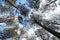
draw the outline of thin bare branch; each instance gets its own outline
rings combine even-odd
[[[12,0],[4,0],[7,2],[17,9],[19,9],[16,5]]]

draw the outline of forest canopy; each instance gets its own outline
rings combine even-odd
[[[13,40],[60,40],[60,0],[0,0],[0,39],[3,40],[10,40],[8,39]]]

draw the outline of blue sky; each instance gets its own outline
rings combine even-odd
[[[17,0],[17,5],[19,5],[19,1],[22,5],[23,4],[27,2],[26,0]]]

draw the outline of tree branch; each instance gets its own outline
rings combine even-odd
[[[60,33],[57,32],[49,28],[48,28],[40,23],[36,20],[35,21],[36,23],[49,32],[60,39]]]
[[[19,10],[21,14],[25,16],[28,15],[29,9],[23,6],[24,5],[20,6],[22,5],[16,6],[13,1],[9,0],[4,0],[14,7]]]
[[[8,20],[14,20],[15,18],[19,18],[17,17],[13,17],[15,16],[11,17],[5,18],[0,18],[0,23],[5,22]]]
[[[47,7],[51,4],[57,1],[58,0],[55,0],[47,4],[43,7],[44,9],[45,11]],[[44,12],[44,11],[43,10],[43,12]]]
[[[12,0],[4,0],[7,2],[17,9],[19,9],[16,5]]]

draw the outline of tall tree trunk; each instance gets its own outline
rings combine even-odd
[[[35,21],[36,23],[49,32],[60,39],[60,33],[57,32],[49,28],[48,28],[40,23],[36,20]]]

